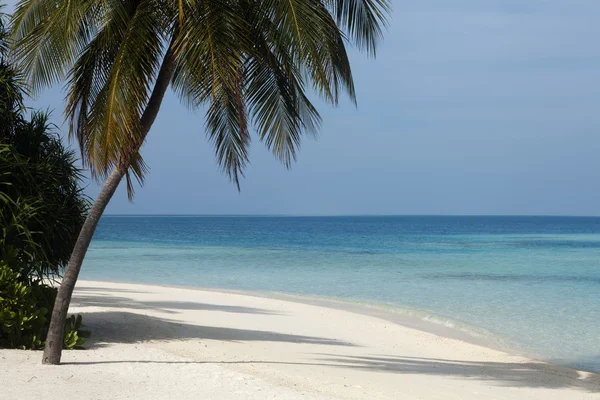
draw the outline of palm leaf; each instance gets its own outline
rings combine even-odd
[[[330,9],[340,28],[346,30],[352,38],[354,43],[361,49],[365,50],[370,54],[374,56],[376,52],[377,45],[383,36],[383,29],[387,24],[387,17],[391,11],[391,2],[387,0],[327,0],[326,5]]]
[[[148,100],[152,81],[160,63],[164,40],[160,3],[155,1],[143,1],[134,6],[128,3],[117,3],[110,9],[106,18],[107,22],[85,49],[75,66],[69,80],[68,113],[71,124],[70,132],[76,136],[95,175],[103,178],[127,156],[126,165],[133,166],[132,172],[140,180],[146,168],[137,153],[144,139],[144,135],[140,129],[140,119]]]
[[[103,0],[74,0],[57,2],[56,0],[38,0],[19,3],[13,16],[13,34],[15,41],[16,56],[20,61],[20,67],[24,69],[29,78],[29,83],[35,93],[44,87],[50,86],[64,79],[65,75],[72,65],[96,30],[98,20],[95,16],[102,8]]]
[[[248,40],[249,27],[239,13],[226,1],[213,0],[203,2],[193,9],[185,11],[188,18],[179,30],[174,45],[177,61],[173,81],[174,87],[188,106],[196,107],[209,102],[206,115],[207,136],[214,146],[218,163],[239,188],[239,178],[248,160],[248,148],[250,141],[243,87],[243,53],[237,49],[252,47]]]
[[[316,133],[321,123],[320,115],[309,98],[315,93],[335,106],[344,92],[355,102],[356,97],[346,45],[350,43],[374,56],[390,9],[390,0],[204,0],[71,0],[67,2],[52,0],[21,0],[13,19],[16,54],[25,67],[30,81],[35,89],[55,83],[66,75],[68,79],[67,114],[70,124],[70,135],[79,141],[84,160],[96,177],[103,178],[114,168],[126,168],[129,193],[133,193],[132,175],[141,182],[147,169],[139,152],[154,118],[142,123],[157,81],[157,74],[165,65],[173,88],[187,107],[205,109],[207,137],[214,146],[218,163],[237,185],[248,162],[251,131],[255,131],[268,148],[288,167],[295,158],[303,135]]]

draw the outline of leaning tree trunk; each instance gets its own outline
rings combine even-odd
[[[64,339],[65,323],[73,291],[86,253],[98,223],[106,207],[113,195],[125,173],[123,169],[116,168],[111,174],[104,184],[102,190],[94,203],[88,215],[80,232],[61,283],[54,306],[43,355],[43,364],[59,364]]]
[[[59,289],[53,310],[42,359],[42,364],[60,364],[64,336],[65,326],[68,311],[74,288],[86,253],[100,218],[127,170],[129,165],[119,165],[106,180],[100,193],[93,205],[80,232],[72,253]],[[134,151],[138,151],[156,119],[166,91],[173,75],[175,63],[173,51],[174,36],[167,51],[156,80],[155,86],[140,120],[142,133],[140,142]]]

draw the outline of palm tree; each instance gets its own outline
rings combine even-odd
[[[67,267],[55,304],[42,363],[59,364],[64,324],[75,284],[86,252],[102,213],[122,179],[126,179],[129,197],[133,196],[132,177],[142,183],[147,169],[139,151],[157,116],[166,90],[171,86],[186,106],[205,110],[207,135],[215,150],[218,164],[237,186],[247,163],[251,129],[287,167],[293,162],[303,134],[316,132],[321,117],[307,96],[311,90],[335,105],[342,90],[355,102],[355,93],[350,65],[345,47],[348,42],[373,57],[390,9],[388,0],[32,0],[20,0],[13,18],[14,52],[26,73],[33,92],[66,79],[67,91],[66,115],[70,123],[70,135],[79,141],[83,161],[95,178],[106,180],[85,221]]]

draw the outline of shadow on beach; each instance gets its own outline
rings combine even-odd
[[[594,393],[600,393],[600,374],[590,374],[585,377],[580,377],[578,371],[551,366],[542,362],[519,363],[484,362],[468,362],[462,361],[424,358],[402,357],[349,356],[335,355],[334,357],[317,359],[313,362],[294,362],[259,360],[213,361],[163,361],[141,360],[124,360],[63,363],[77,365],[118,364],[127,364],[134,365],[140,363],[163,364],[254,364],[306,366],[308,368],[319,366],[338,368],[358,369],[376,373],[381,372],[403,374],[436,375],[451,376],[463,379],[471,379],[488,382],[496,385],[510,387],[558,389],[563,388],[571,388],[580,389]],[[301,336],[292,338],[277,338],[276,341],[290,341],[298,343],[319,343],[319,340],[302,341]],[[258,340],[271,340],[267,337],[263,336]],[[323,344],[330,344],[326,340]],[[243,330],[240,334],[244,336]]]
[[[321,360],[332,366],[364,370],[408,374],[444,375],[470,379],[483,380],[506,386],[552,388],[577,387],[593,392],[600,392],[600,375],[591,373],[580,376],[580,372],[575,370],[541,362],[516,363],[504,362],[480,362],[430,358],[389,356],[342,356],[335,354],[323,354]]]
[[[136,301],[130,298],[104,295],[98,295],[78,294],[72,301],[73,306],[80,308],[91,307],[120,308],[157,311],[168,314],[175,314],[182,310],[194,310],[215,311],[237,313],[267,315],[283,315],[274,311],[263,309],[249,307],[214,304],[196,302],[176,301]]]
[[[84,312],[84,321],[86,329],[90,329],[93,333],[88,346],[95,349],[113,343],[137,343],[158,340],[174,340],[203,339],[235,342],[252,341],[263,341],[331,345],[336,346],[355,346],[354,344],[338,340],[319,337],[289,334],[267,331],[229,328],[188,324],[157,317],[129,312],[113,311],[104,312]]]
[[[91,291],[96,292],[102,292],[106,290],[106,288],[100,287],[85,286],[81,287],[82,286],[77,286],[76,289],[77,292],[87,292]],[[139,294],[142,293],[147,293],[149,292],[136,290],[125,288],[119,288],[111,287],[110,290],[112,292],[133,293]]]
[[[127,307],[134,310],[156,310],[168,313],[176,313],[180,310],[206,310],[236,313],[278,314],[272,311],[249,307],[174,301],[137,301],[123,297],[92,295],[85,293],[74,298],[74,304],[83,309],[84,323],[93,333],[87,347],[96,348],[107,346],[114,343],[140,343],[150,341],[195,340],[211,340],[235,342],[261,341],[334,346],[338,349],[361,347],[353,343],[322,337],[287,334],[264,330],[251,330],[189,324],[166,318],[126,311]],[[292,365],[311,367],[320,366],[360,370],[376,373],[383,373],[444,376],[484,381],[501,386],[557,389],[570,387],[600,394],[600,374],[582,373],[575,370],[536,361],[521,363],[464,361],[447,359],[359,354],[344,354],[340,351],[336,354],[307,354],[313,360],[304,361],[256,359],[194,361],[112,360],[73,362],[78,365],[155,363],[160,364],[243,364]],[[101,307],[114,308],[109,311],[86,311],[85,307]]]

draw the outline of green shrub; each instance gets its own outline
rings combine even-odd
[[[0,3],[0,261],[9,265],[14,271],[19,272],[22,280],[59,277],[67,264],[76,239],[87,214],[89,203],[81,188],[82,175],[74,151],[63,145],[54,125],[50,123],[49,113],[31,110],[25,107],[24,101],[29,91],[18,65],[11,63],[12,59],[8,52],[7,16],[1,12],[2,8]]]
[[[27,349],[33,349],[40,348],[43,344],[45,337],[45,328],[47,332],[47,320],[46,316],[49,312],[46,308],[38,306],[32,293],[32,287],[27,285],[20,280],[19,274],[14,272],[6,266],[0,266],[0,346],[5,347]]]
[[[79,186],[81,175],[75,165],[76,161],[73,152],[64,148],[58,135],[51,130],[47,121],[48,116],[34,112],[30,121],[23,121],[13,136],[5,137],[4,143],[0,142],[0,227],[0,259],[6,262],[24,278],[33,279],[59,277],[69,259],[74,244],[87,212],[87,199]]]
[[[21,278],[19,273],[15,272],[4,263],[0,268],[0,347],[27,349],[38,349],[43,347],[48,329],[50,314],[57,292],[56,288],[46,285],[39,281],[31,282],[24,282]],[[81,329],[82,325],[82,318],[79,314],[77,317],[72,316],[65,321],[65,338],[63,348],[70,349],[81,346],[89,336],[89,332]]]
[[[47,333],[51,313],[57,293],[56,289],[43,282],[61,275],[69,259],[73,247],[88,210],[88,200],[80,186],[82,175],[76,164],[75,153],[64,146],[45,112],[30,111],[23,103],[28,91],[18,66],[11,64],[12,59],[8,54],[8,33],[6,29],[6,15],[2,13],[0,3],[0,347],[35,349],[43,346]],[[64,347],[71,348],[82,345],[89,333],[81,329],[81,317],[72,316],[65,321],[66,333]]]

